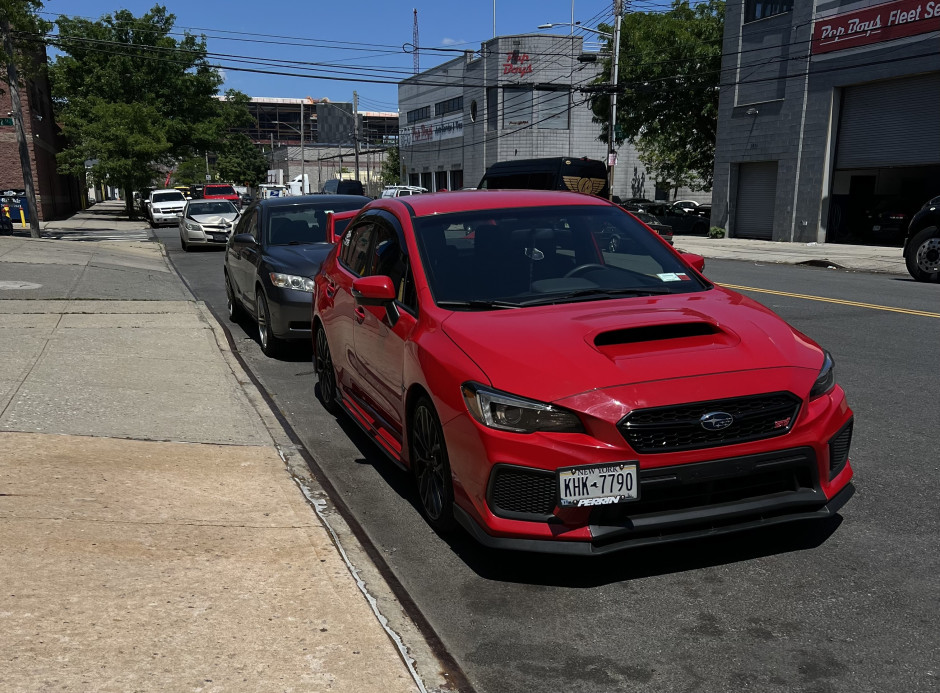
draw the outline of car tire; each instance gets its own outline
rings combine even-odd
[[[275,336],[270,325],[270,312],[266,298],[263,291],[259,290],[256,295],[256,320],[259,337],[259,342],[262,352],[269,357],[275,357],[280,354],[283,344],[282,340]]]
[[[931,226],[920,231],[912,237],[905,248],[904,255],[906,265],[909,272],[914,279],[920,282],[937,282],[940,277],[940,228]]]
[[[225,287],[227,299],[227,309],[229,320],[236,323],[240,321],[244,315],[244,310],[235,295],[228,273],[224,273],[225,283]]]
[[[185,239],[183,234],[180,234],[181,247],[185,252],[189,252],[191,249],[190,245]]]
[[[341,410],[339,405],[338,390],[335,370],[324,328],[320,325],[316,330],[314,341],[314,353],[313,358],[315,371],[319,385],[320,395],[324,408],[331,414],[335,416],[339,414]]]
[[[618,252],[620,246],[621,240],[619,235],[615,234],[609,238],[607,248],[608,252],[614,253]]]
[[[409,435],[409,448],[411,468],[417,485],[418,497],[422,512],[430,526],[439,533],[447,533],[455,527],[453,482],[442,427],[431,400],[426,396],[421,396],[416,403],[410,420]]]

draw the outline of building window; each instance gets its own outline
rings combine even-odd
[[[533,90],[528,87],[503,87],[503,128],[518,128],[530,126],[532,122],[532,116]]]
[[[439,171],[435,173],[435,184],[434,191],[446,190],[448,189],[447,180],[447,171]]]
[[[407,114],[407,122],[410,124],[424,120],[430,119],[430,106],[426,106],[421,108],[410,111]]]
[[[420,174],[421,176],[421,181],[420,186],[426,189],[430,192],[434,192],[432,177],[432,172],[425,172]]]
[[[420,178],[418,173],[410,173],[408,179],[408,184],[412,186],[418,187],[420,184]]]
[[[744,21],[748,22],[757,20],[792,11],[793,7],[793,0],[745,0],[745,16]]]
[[[498,87],[488,87],[486,91],[487,127],[488,132],[498,130]]]
[[[537,126],[542,129],[567,129],[569,125],[569,92],[567,88],[563,90],[547,90],[537,89],[535,93],[537,104]]]
[[[463,187],[463,170],[452,170],[450,173],[450,179],[451,183],[450,188],[452,190],[461,190]]]
[[[454,112],[462,111],[463,107],[463,97],[455,97],[435,104],[435,116],[442,116]]]

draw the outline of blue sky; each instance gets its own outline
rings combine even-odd
[[[493,0],[471,0],[462,3],[413,0],[409,4],[376,0],[285,2],[191,0],[187,2],[168,0],[164,6],[177,17],[176,27],[207,35],[209,52],[229,55],[214,60],[229,66],[285,72],[300,72],[309,65],[260,65],[253,59],[326,63],[316,69],[322,74],[352,73],[382,82],[406,78],[413,70],[413,55],[403,52],[401,46],[412,41],[413,8],[417,8],[421,46],[474,49],[493,36],[494,12]],[[300,98],[306,96],[351,102],[353,89],[359,93],[361,110],[397,110],[397,86],[389,84],[256,74],[223,68],[226,80],[225,88],[235,88],[251,96]],[[495,22],[497,34],[534,33],[540,23],[571,21],[572,0],[496,0]],[[154,6],[153,0],[45,0],[44,17],[51,20],[60,14],[78,15],[95,19],[124,7],[138,17]],[[574,0],[574,19],[592,27],[613,17],[611,0]],[[432,67],[457,55],[425,52],[420,57],[421,69]],[[657,0],[633,0],[636,9],[648,9]],[[546,33],[569,33],[569,27],[563,26]]]

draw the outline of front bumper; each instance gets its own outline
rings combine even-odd
[[[230,234],[230,230],[221,228],[205,227],[201,230],[194,230],[182,227],[181,231],[188,244],[220,245],[224,246],[227,242]]]
[[[152,219],[155,224],[177,224],[182,213],[182,208],[178,210],[159,210],[155,209],[151,211],[151,215]]]
[[[294,289],[286,289],[270,286],[267,289],[268,306],[270,314],[270,326],[274,335],[280,339],[291,340],[310,340],[312,336],[311,322],[312,314],[312,294]]]
[[[833,515],[851,496],[852,469],[848,459],[853,416],[839,387],[813,402],[802,402],[795,425],[780,435],[708,447],[677,447],[675,452],[641,453],[632,448],[617,428],[596,418],[587,422],[587,434],[548,435],[536,434],[521,435],[485,429],[468,416],[457,416],[443,426],[455,482],[456,518],[482,544],[493,547],[542,552],[595,555],[632,547],[728,533],[764,526]],[[639,500],[584,509],[558,506],[557,468],[614,462],[635,462],[639,469]]]

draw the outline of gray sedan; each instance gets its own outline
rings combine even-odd
[[[233,203],[227,200],[192,200],[187,202],[179,221],[179,231],[182,248],[189,252],[191,245],[212,245],[223,246],[227,241],[233,225],[239,214],[237,209]]]

